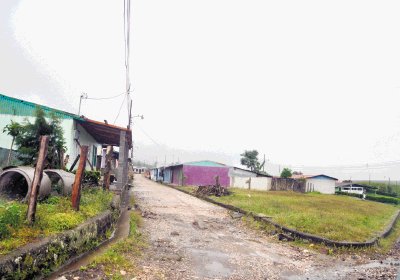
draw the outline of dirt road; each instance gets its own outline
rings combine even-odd
[[[363,267],[352,258],[340,259],[294,247],[287,243],[280,243],[256,231],[251,230],[243,225],[240,219],[235,219],[231,217],[229,212],[224,209],[152,181],[140,176],[136,176],[133,191],[138,205],[143,212],[144,220],[144,232],[148,236],[150,244],[140,264],[143,271],[135,279],[356,279],[365,277],[367,269],[392,269],[392,276],[384,279],[396,278],[393,273],[396,269],[392,264],[389,268],[377,262],[376,267],[368,263],[369,267]]]

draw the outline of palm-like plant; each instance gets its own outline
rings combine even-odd
[[[15,140],[15,138],[19,135],[21,130],[21,126],[19,123],[12,121],[11,122],[11,123],[7,125],[3,128],[3,133],[6,133],[12,137],[12,141],[10,149],[7,160],[7,165],[9,165],[11,160],[12,151]]]

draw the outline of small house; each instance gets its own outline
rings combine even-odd
[[[322,174],[318,175],[293,175],[292,178],[295,179],[300,180],[304,180],[305,187],[305,192],[319,192],[325,194],[334,194],[335,192],[336,183],[339,179]]]

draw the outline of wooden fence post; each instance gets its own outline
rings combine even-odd
[[[87,160],[88,146],[81,146],[80,157],[78,168],[76,172],[75,178],[72,190],[72,197],[71,195],[72,203],[72,207],[77,211],[79,211],[79,207],[81,194],[81,185],[85,169],[86,161]]]
[[[32,225],[35,220],[36,209],[37,203],[37,198],[39,191],[40,186],[43,175],[44,163],[47,155],[49,136],[41,136],[40,141],[40,146],[37,163],[35,169],[35,171],[32,183],[28,201],[28,207],[27,218],[28,224]]]

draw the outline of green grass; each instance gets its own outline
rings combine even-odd
[[[12,202],[0,201],[0,255],[6,254],[19,247],[43,237],[58,233],[62,231],[74,228],[89,218],[93,217],[109,208],[113,196],[111,192],[106,192],[96,188],[91,189],[84,189],[82,192],[80,208],[79,212],[73,210],[71,206],[71,201],[69,197],[51,197],[37,204],[36,220],[32,228],[26,224],[25,218],[27,211],[27,204],[13,201]]]
[[[232,195],[221,197],[213,197],[214,200],[228,204],[256,213],[261,213],[273,218],[271,219],[280,224],[297,230],[321,236],[332,240],[341,241],[365,241],[375,236],[382,231],[390,221],[393,215],[398,208],[391,205],[367,201],[363,201],[352,197],[309,193],[305,194],[292,192],[267,192],[253,191],[238,189],[231,189]]]
[[[122,279],[120,272],[123,269],[129,276],[133,276],[135,273],[135,267],[133,261],[134,257],[138,256],[143,248],[145,247],[145,243],[138,229],[142,222],[140,214],[134,211],[130,212],[130,232],[128,237],[113,244],[102,254],[96,257],[88,267],[91,268],[98,268],[103,270],[106,276],[112,279]]]

